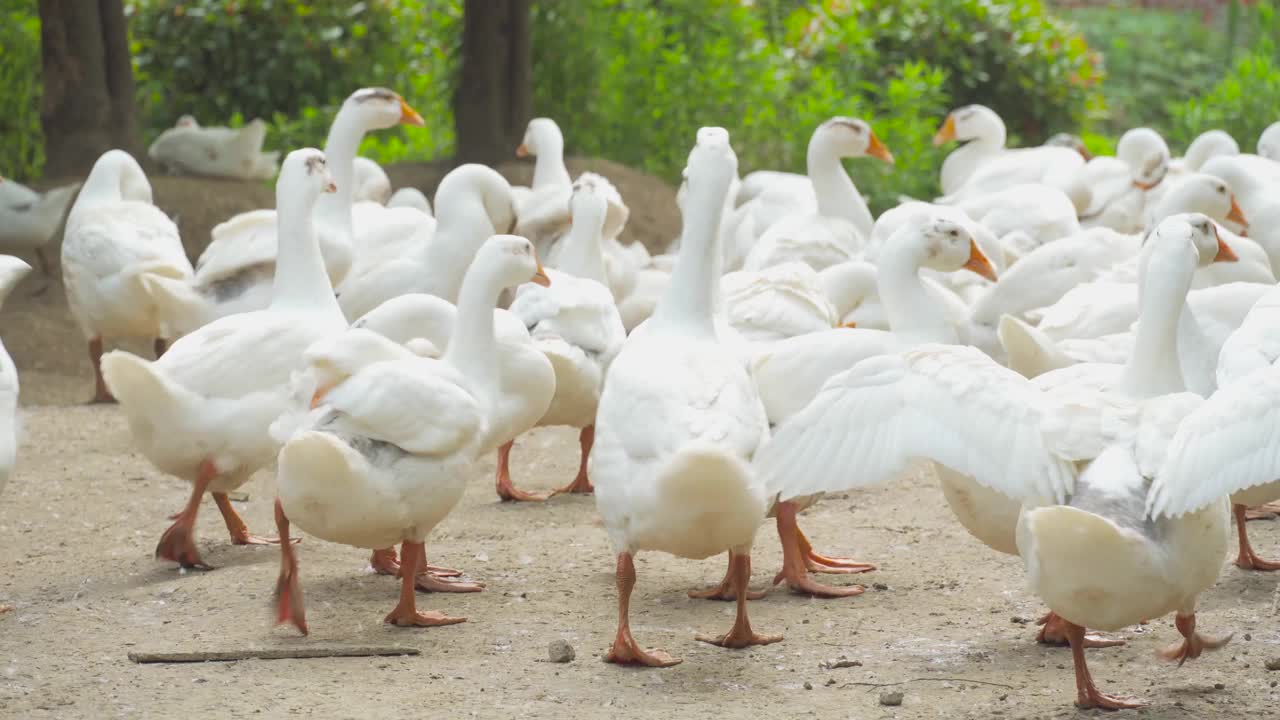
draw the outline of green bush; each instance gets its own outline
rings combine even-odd
[[[1277,26],[1274,6],[1268,2],[1260,2],[1248,13],[1248,25],[1256,30],[1256,41],[1248,52],[1240,55],[1228,73],[1205,92],[1188,100],[1169,104],[1171,123],[1167,137],[1173,147],[1183,148],[1200,133],[1213,129],[1225,130],[1233,136],[1245,151],[1251,151],[1263,129],[1280,118],[1280,65],[1277,61],[1277,47],[1273,38]]]
[[[987,0],[828,0],[794,12],[788,23],[788,42],[812,57],[813,63],[834,68],[844,76],[874,83],[883,80],[885,69],[920,61],[946,72],[945,90],[952,107],[978,103],[989,106],[1003,117],[1012,136],[1039,143],[1055,132],[1076,128],[1102,110],[1102,97],[1097,88],[1102,76],[1100,58],[1092,52],[1083,36],[1048,11],[1040,1],[998,2]]]
[[[40,74],[40,27],[34,0],[0,0],[0,95],[5,101],[5,110],[0,115],[0,175],[22,181],[39,178],[44,164],[44,149],[40,112],[42,89]]]
[[[432,157],[451,151],[454,139],[449,103],[456,53],[449,43],[456,39],[461,13],[457,0],[369,0],[354,3],[342,0],[187,0],[180,4],[159,0],[133,0],[128,7],[136,81],[148,140],[187,112],[206,124],[224,124],[235,118],[261,117],[272,124],[267,146],[285,149],[306,145],[322,146],[334,111],[355,88],[380,84],[398,90],[423,116],[428,126],[371,134],[361,152],[382,160],[410,154]]]

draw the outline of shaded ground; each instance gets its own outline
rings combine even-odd
[[[387,628],[380,621],[395,602],[396,583],[366,570],[366,553],[308,538],[299,546],[311,637],[272,627],[267,609],[277,573],[277,549],[232,547],[210,503],[199,521],[202,552],[217,571],[184,574],[151,558],[156,540],[186,496],[187,486],[157,472],[133,450],[118,408],[78,406],[90,394],[91,377],[81,340],[67,313],[60,285],[29,277],[0,313],[0,333],[19,366],[23,384],[23,434],[18,471],[0,498],[0,602],[16,609],[0,616],[0,718],[254,717],[419,718],[751,717],[756,718],[1070,718],[1098,714],[1074,711],[1070,653],[1031,642],[1042,606],[1025,589],[1020,563],[977,544],[953,521],[932,477],[909,477],[885,487],[825,500],[801,521],[820,549],[878,562],[881,570],[861,578],[873,587],[856,599],[815,600],[777,592],[751,606],[759,630],[786,634],[780,645],[730,652],[694,642],[694,632],[724,632],[731,622],[731,605],[687,599],[685,590],[719,580],[724,560],[691,562],[654,554],[640,556],[632,624],[641,642],[683,656],[685,664],[660,672],[622,669],[599,662],[614,630],[613,562],[591,498],[559,498],[543,506],[498,504],[492,492],[492,458],[483,463],[460,506],[429,540],[433,562],[460,568],[490,585],[484,594],[421,596],[421,607],[469,617],[463,625],[422,630]],[[1154,706],[1119,718],[1276,718],[1279,674],[1263,667],[1280,649],[1272,599],[1277,578],[1225,567],[1218,585],[1202,599],[1201,630],[1237,634],[1229,648],[1176,669],[1156,661],[1154,651],[1178,638],[1168,618],[1128,632],[1128,647],[1089,652],[1095,677],[1104,690],[1143,696]],[[195,665],[134,665],[125,656],[132,650],[211,650],[324,644],[398,643],[422,649],[419,657],[252,661]],[[575,433],[559,429],[534,433],[517,443],[513,468],[520,485],[542,489],[568,481],[577,465]],[[240,508],[254,531],[270,531],[273,476],[267,471],[245,487],[251,496]],[[776,535],[766,526],[754,554],[756,585],[764,585],[781,561]],[[1251,525],[1260,552],[1280,556],[1280,523]],[[578,654],[571,664],[546,663],[547,644],[568,639]],[[880,683],[906,694],[901,707],[879,706]],[[843,657],[861,665],[823,669]],[[192,197],[215,197],[193,184]]]

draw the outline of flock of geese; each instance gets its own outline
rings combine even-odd
[[[292,525],[322,539],[371,550],[374,569],[401,577],[400,599],[385,620],[399,626],[451,625],[464,619],[417,609],[415,589],[467,593],[483,588],[427,561],[424,541],[459,501],[481,455],[498,451],[496,491],[505,500],[545,500],[515,486],[508,463],[514,440],[537,425],[580,428],[581,465],[562,493],[593,493],[617,561],[618,628],[606,661],[668,667],[679,659],[637,643],[629,627],[635,552],[656,550],[696,560],[728,552],[724,582],[694,596],[736,601],[737,617],[726,634],[698,638],[730,649],[780,641],[748,622],[750,547],[763,520],[774,517],[785,556],[774,582],[819,597],[856,596],[862,587],[821,585],[812,573],[861,573],[874,565],[817,553],[798,525],[798,514],[824,496],[891,480],[919,462],[934,466],[947,502],[968,532],[995,551],[1021,556],[1032,588],[1048,606],[1039,641],[1071,645],[1080,707],[1137,708],[1138,700],[1101,693],[1090,678],[1083,649],[1120,643],[1093,635],[1174,613],[1182,640],[1161,654],[1180,663],[1228,641],[1197,632],[1196,600],[1222,572],[1234,513],[1242,569],[1276,570],[1250,547],[1245,524],[1259,506],[1280,499],[1280,222],[1280,125],[1267,130],[1251,156],[1224,132],[1206,133],[1176,159],[1158,133],[1142,127],[1123,135],[1115,157],[1092,157],[1069,135],[1041,147],[1006,148],[1003,121],[982,105],[948,114],[934,142],[961,141],[941,167],[942,199],[904,202],[875,219],[842,164],[844,158],[894,159],[865,121],[835,116],[813,131],[806,175],[759,170],[740,178],[727,130],[698,129],[678,197],[684,231],[664,255],[618,241],[629,212],[618,190],[600,174],[568,174],[560,129],[548,118],[533,119],[517,154],[537,156],[531,187],[513,187],[491,167],[463,164],[443,178],[432,204],[414,189],[392,195],[385,173],[356,153],[365,133],[423,120],[396,92],[368,87],[352,93],[335,116],[324,150],[296,149],[280,161],[276,209],[243,213],[220,224],[194,267],[135,158],[115,149],[101,156],[82,185],[41,195],[0,183],[0,243],[38,251],[69,208],[61,250],[64,289],[95,369],[94,402],[118,402],[137,448],[160,470],[191,483],[191,496],[158,542],[156,556],[188,568],[206,568],[192,534],[203,495],[211,493],[235,544],[279,543],[278,620],[308,632]],[[278,158],[261,150],[263,128],[203,128],[186,117],[151,148],[153,160],[180,171],[258,177],[273,175]],[[256,472],[275,465],[277,539],[252,535],[227,498]],[[0,351],[0,481],[14,463],[17,376],[11,360]],[[156,360],[104,347],[117,338],[154,338]],[[13,256],[0,256],[0,292],[31,268]]]

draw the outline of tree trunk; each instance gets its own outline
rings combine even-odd
[[[137,155],[139,148],[134,115],[135,86],[132,74],[127,27],[122,0],[39,0],[44,95],[41,114],[46,150],[45,175],[53,177],[85,174],[102,153],[113,148],[120,148]]]
[[[456,157],[459,162],[476,162],[493,165],[513,157],[515,148],[521,141],[532,108],[532,93],[529,0],[465,0],[461,76],[454,103],[457,146]]]

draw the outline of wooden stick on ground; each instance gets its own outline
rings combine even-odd
[[[414,656],[420,654],[420,649],[396,646],[300,646],[289,648],[263,648],[221,651],[175,652],[129,652],[127,658],[136,663],[183,663],[229,661],[252,659],[292,659],[389,656]]]

